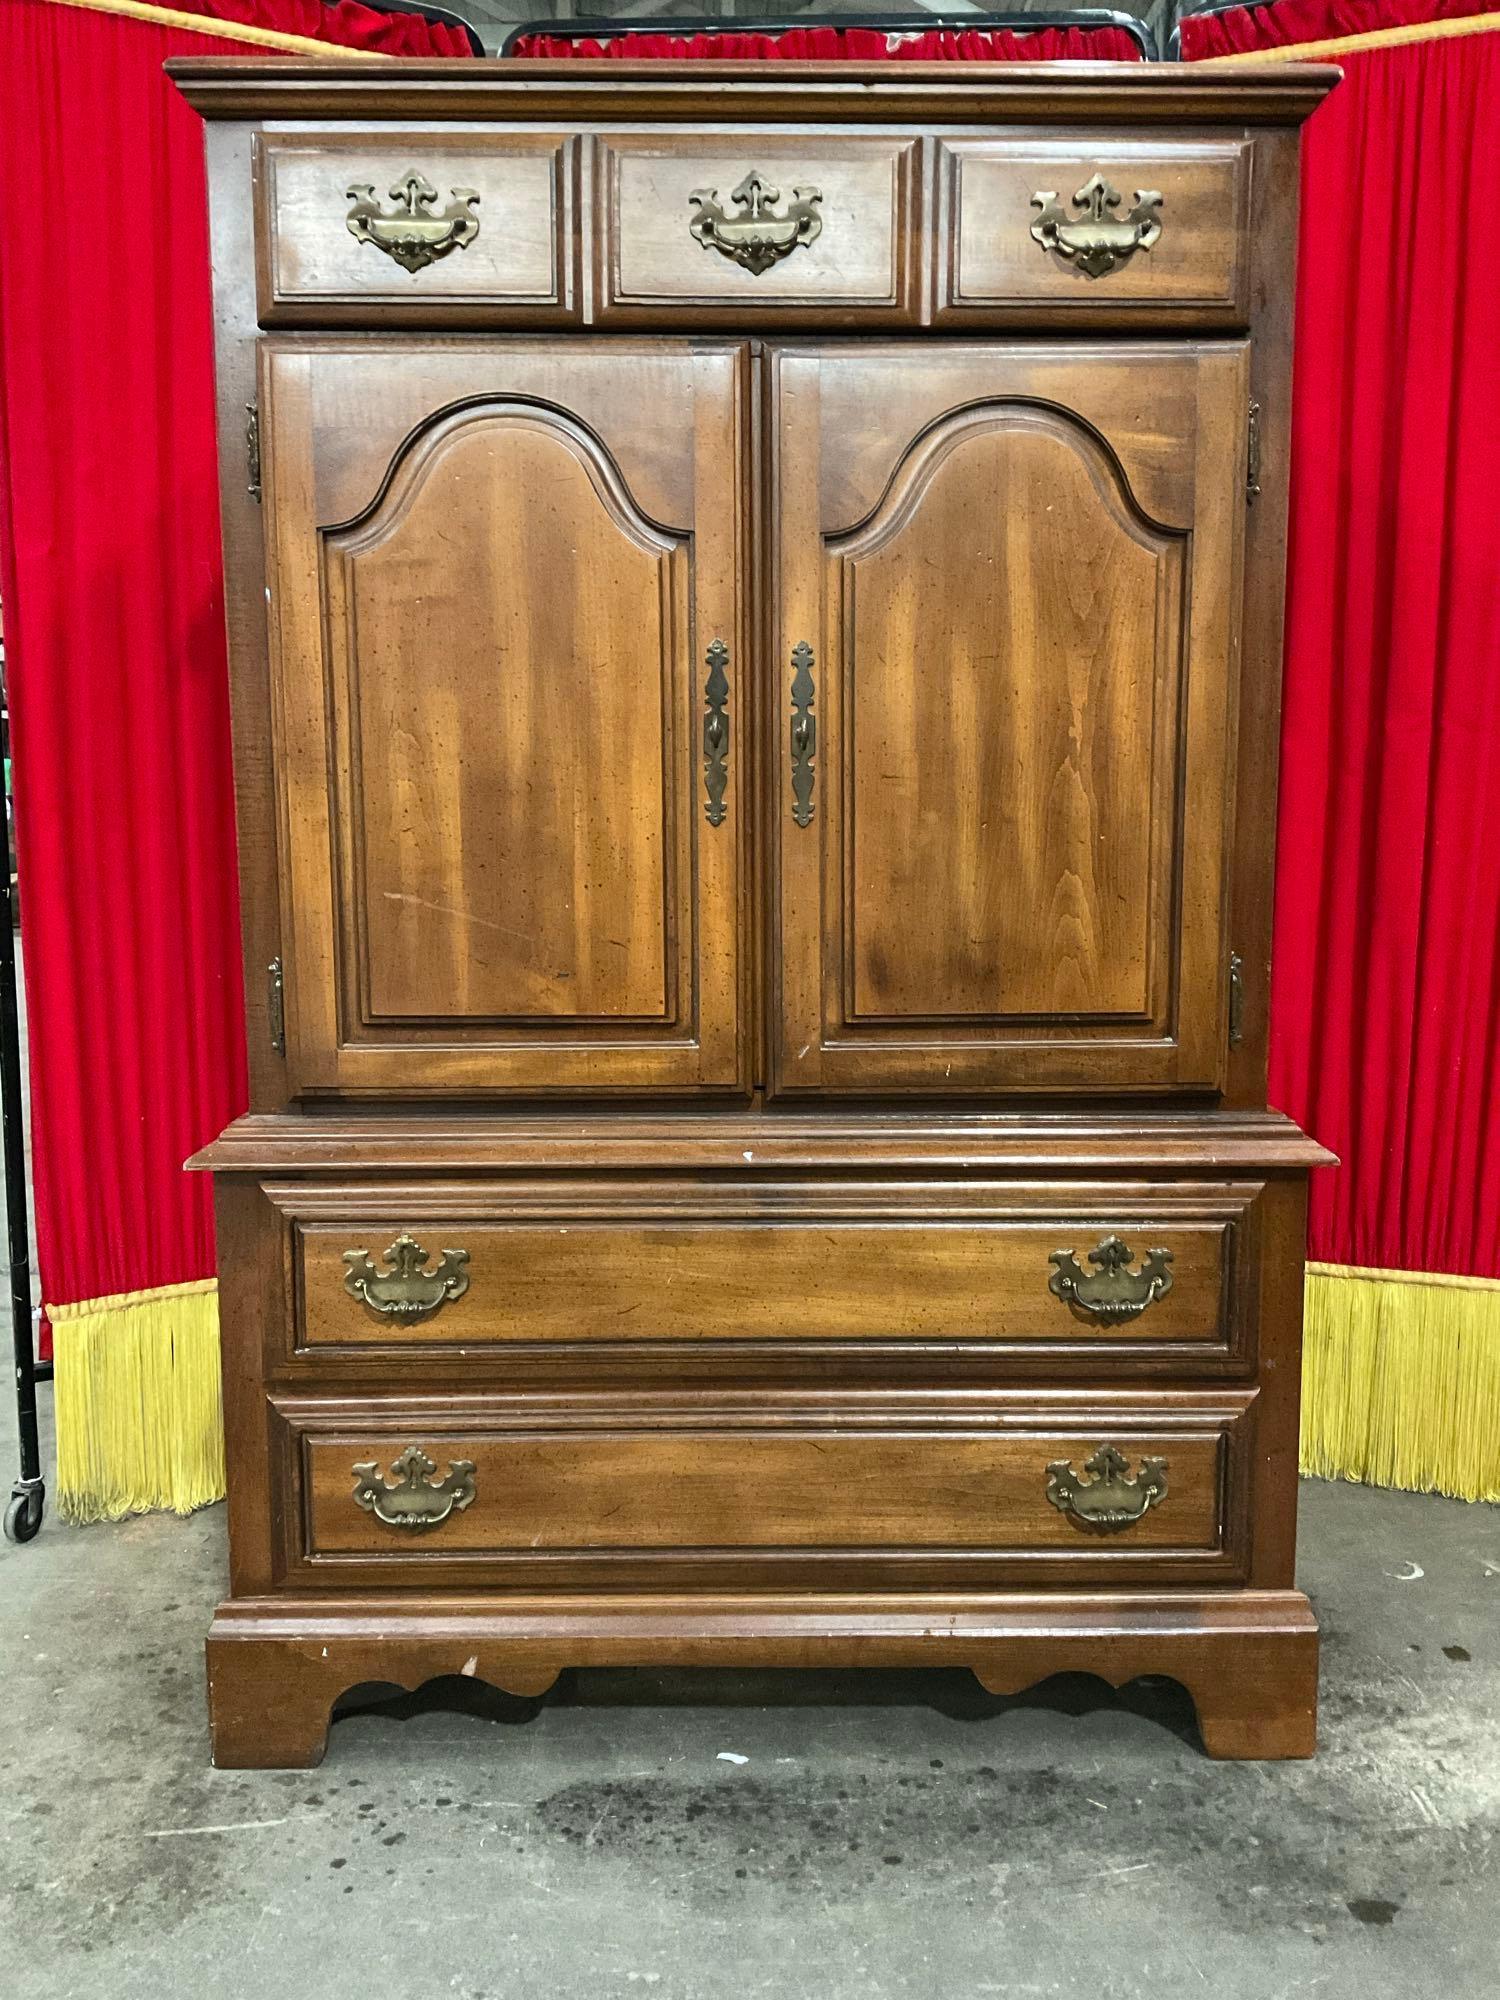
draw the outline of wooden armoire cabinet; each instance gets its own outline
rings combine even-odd
[[[587,1664],[962,1664],[999,1692],[1064,1671],[1184,1682],[1214,1755],[1308,1755],[1315,1740],[1316,1623],[1293,1578],[1305,1182],[1322,1153],[1264,1098],[1298,126],[1335,78],[1319,69],[285,62],[175,63],[208,128],[252,1107],[207,1151],[219,1204],[232,1581],[207,1646],[216,1759],[231,1766],[315,1763],[335,1699],[352,1685],[465,1673],[525,1694]]]

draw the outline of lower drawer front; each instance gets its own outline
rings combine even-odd
[[[1261,1187],[1255,1184],[971,1185],[967,1187],[699,1185],[673,1191],[627,1184],[584,1192],[563,1183],[517,1188],[451,1185],[329,1190],[267,1187],[268,1197],[285,1210],[293,1248],[295,1348],[318,1357],[409,1349],[471,1353],[488,1347],[848,1341],[990,1342],[1059,1352],[1091,1345],[1225,1359],[1248,1350]]]
[[[749,1413],[695,1421],[687,1410],[449,1419],[430,1410],[329,1413],[315,1405],[284,1405],[288,1477],[300,1490],[301,1547],[288,1550],[290,1568],[397,1571],[484,1570],[527,1586],[661,1581],[664,1566],[715,1581],[786,1581],[795,1575],[854,1586],[899,1571],[968,1582],[1051,1569],[1072,1581],[1087,1573],[1113,1577],[1142,1568],[1221,1578],[1241,1573],[1250,1395],[1230,1403],[1051,1408],[1017,1404],[947,1413]]]

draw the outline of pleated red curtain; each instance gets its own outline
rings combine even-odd
[[[243,1106],[245,1090],[212,379],[211,317],[202,126],[161,73],[169,54],[253,54],[240,41],[43,0],[7,0],[0,8],[0,182],[11,191],[9,226],[0,232],[0,574],[11,694],[24,959],[28,1003],[39,1277],[56,1342],[60,1504],[79,1516],[202,1502],[221,1490],[210,1190],[181,1163]],[[317,0],[208,0],[203,13],[350,46],[468,53],[453,29]]]
[[[781,33],[706,33],[683,37],[666,32],[622,34],[606,41],[539,34],[519,37],[510,52],[517,57],[645,60],[802,61],[1004,61],[1037,62],[1058,60],[1141,61],[1141,49],[1129,31],[1115,27],[1046,27],[1022,33],[1005,30],[934,30],[917,33],[900,33],[871,28],[793,28]]]
[[[1467,225],[1500,139],[1500,36],[1490,32],[1341,55],[1346,77],[1306,130],[1298,304],[1280,851],[1273,971],[1272,1097],[1343,1159],[1313,1185],[1306,1458],[1316,1469],[1500,1498],[1500,852],[1500,513],[1495,504],[1494,440],[1500,415],[1500,269],[1482,231]],[[1275,6],[1183,21],[1184,53],[1219,55],[1430,21],[1458,11],[1426,0],[1278,0]]]

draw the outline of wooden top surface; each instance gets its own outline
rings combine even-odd
[[[332,57],[311,59],[174,58],[165,67],[191,104],[209,119],[396,118],[579,121],[601,118],[797,123],[908,122],[927,124],[1098,123],[1296,124],[1307,117],[1341,77],[1335,66],[1287,64],[1219,69],[1210,64],[769,63],[482,60],[427,59],[380,62]]]
[[[1270,1171],[1334,1164],[1334,1157],[1279,1112],[1142,1112],[1114,1118],[1077,1113],[955,1114],[934,1110],[889,1113],[632,1112],[588,1113],[557,1107],[543,1114],[465,1111],[433,1103],[414,1109],[332,1107],[242,1116],[187,1165],[224,1171],[387,1170],[412,1166],[441,1171],[656,1170],[665,1171],[920,1167],[959,1172],[984,1171],[1045,1176],[1049,1170],[1108,1173],[1134,1168]]]

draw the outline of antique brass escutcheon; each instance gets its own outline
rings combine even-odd
[[[816,719],[813,713],[815,690],[813,674],[814,654],[807,642],[799,642],[792,651],[793,679],[791,689],[792,713],[790,726],[791,782],[794,801],[793,818],[798,826],[804,827],[811,823],[814,811],[813,797],[816,774],[813,761],[816,753]]]
[[[1113,1532],[1133,1524],[1168,1495],[1167,1468],[1164,1457],[1142,1457],[1138,1476],[1128,1477],[1128,1461],[1114,1445],[1105,1445],[1084,1463],[1085,1478],[1075,1473],[1070,1461],[1051,1462],[1047,1467],[1046,1496],[1052,1505],[1084,1526],[1102,1532]]]
[[[729,692],[726,670],[729,660],[728,646],[717,638],[707,648],[706,661],[708,673],[705,689],[705,711],[703,723],[704,776],[706,793],[706,817],[710,825],[719,826],[726,817],[725,797],[728,783],[727,759],[730,729],[727,707]]]
[[[417,1445],[410,1445],[392,1462],[390,1479],[382,1476],[377,1461],[359,1462],[351,1468],[356,1483],[352,1495],[355,1503],[389,1526],[420,1532],[443,1522],[452,1512],[465,1510],[476,1497],[476,1485],[473,1461],[451,1461],[446,1479],[435,1480],[436,1465]]]
[[[1118,1322],[1139,1316],[1153,1300],[1165,1295],[1172,1287],[1171,1252],[1159,1247],[1147,1252],[1137,1273],[1128,1268],[1133,1253],[1119,1236],[1109,1235],[1086,1255],[1096,1270],[1086,1273],[1071,1249],[1052,1252],[1048,1260],[1055,1268],[1047,1287],[1056,1296],[1091,1317],[1106,1322]]]
[[[732,192],[731,200],[745,212],[727,215],[720,205],[717,189],[695,189],[687,197],[697,211],[689,223],[690,233],[706,248],[717,250],[755,275],[762,274],[800,245],[812,243],[821,232],[823,224],[817,209],[823,198],[820,190],[811,186],[794,186],[785,215],[776,215],[774,206],[780,199],[780,189],[769,185],[753,169]]]
[[[459,1299],[469,1288],[469,1252],[463,1249],[444,1249],[434,1270],[425,1270],[428,1252],[409,1234],[404,1231],[383,1255],[389,1270],[378,1272],[367,1250],[350,1250],[342,1254],[347,1269],[343,1288],[379,1317],[410,1324],[428,1319],[450,1300]]]
[[[1109,274],[1138,250],[1149,251],[1162,233],[1160,192],[1136,190],[1135,205],[1122,220],[1113,214],[1124,197],[1097,172],[1071,199],[1080,216],[1070,216],[1054,191],[1038,191],[1031,202],[1040,212],[1029,233],[1043,248],[1071,261],[1090,280]]]
[[[471,211],[481,198],[474,189],[450,188],[450,204],[438,214],[430,212],[438,199],[438,190],[413,169],[388,192],[396,207],[393,212],[384,212],[375,200],[373,184],[354,184],[346,189],[346,198],[353,203],[346,220],[351,234],[383,251],[412,275],[471,242],[479,232],[479,220]]]

